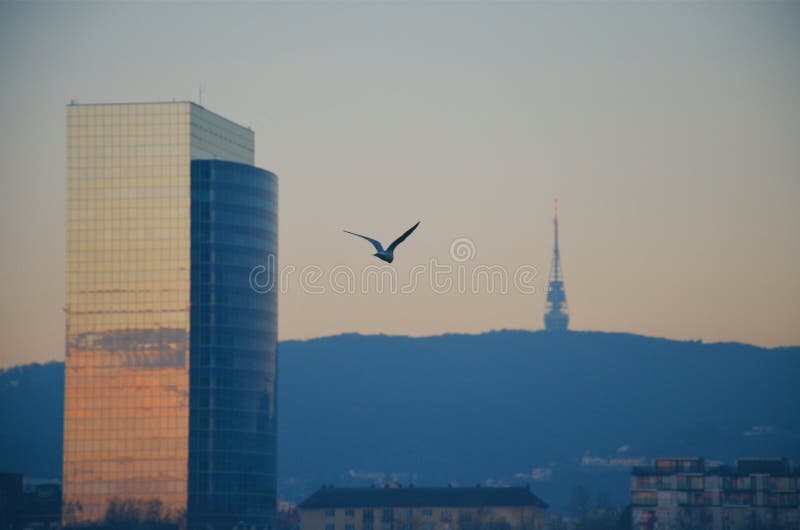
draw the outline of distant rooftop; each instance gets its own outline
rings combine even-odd
[[[459,487],[421,488],[416,487],[352,488],[339,488],[328,486],[320,489],[298,505],[302,509],[317,509],[347,507],[423,507],[432,506],[455,507],[518,506],[532,506],[547,509],[548,505],[531,492],[527,487],[507,487],[503,488],[481,487]]]
[[[740,458],[736,460],[736,470],[742,474],[759,474],[782,475],[790,474],[792,470],[791,462],[786,458]]]
[[[632,470],[632,475],[643,476],[681,474],[698,474],[736,476],[745,476],[761,474],[766,475],[781,476],[800,475],[800,469],[793,468],[791,461],[786,458],[737,458],[735,465],[717,465],[709,466],[703,458],[657,458],[651,466],[635,466]]]

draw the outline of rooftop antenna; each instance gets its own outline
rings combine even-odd
[[[199,105],[202,106],[203,96],[204,88],[202,84],[201,85],[200,83],[198,93],[199,91]]]

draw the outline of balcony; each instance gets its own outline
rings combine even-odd
[[[631,504],[635,506],[656,506],[658,503],[657,495],[655,491],[632,491],[631,494]]]
[[[738,506],[749,506],[753,505],[754,499],[754,495],[750,492],[725,492],[723,498],[723,504],[727,505]]]
[[[681,500],[678,504],[682,506],[711,506],[713,503],[713,498],[711,492],[693,492],[688,494],[686,498]]]
[[[704,476],[687,476],[679,475],[676,480],[676,490],[683,491],[700,491],[704,490]]]
[[[797,493],[774,493],[767,496],[767,506],[775,508],[797,508],[800,504]]]

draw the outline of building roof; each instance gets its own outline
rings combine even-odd
[[[501,488],[485,487],[441,487],[437,488],[401,487],[367,488],[339,488],[328,486],[320,489],[298,505],[302,509],[313,509],[355,507],[416,507],[429,506],[458,507],[519,506],[532,506],[546,509],[548,505],[531,492],[528,487],[505,487]]]
[[[781,475],[788,475],[792,473],[792,467],[790,461],[785,458],[738,458],[736,461],[736,468],[739,473],[744,474],[758,474]]]
[[[201,104],[190,100],[154,101],[133,101],[111,102],[93,102],[85,103],[76,101],[72,98],[67,105],[76,107],[85,106],[109,106],[132,105],[158,105],[181,104],[187,104],[199,108],[224,120],[232,124],[252,132],[252,127],[242,125],[236,122],[231,119],[221,115],[206,108]]]
[[[633,476],[644,476],[699,474],[725,476],[746,476],[759,474],[775,476],[800,476],[800,469],[792,467],[792,462],[786,458],[762,458],[737,458],[735,465],[716,465],[708,467],[704,466],[698,470],[690,471],[660,467],[656,465],[642,466],[634,466],[631,471]],[[656,459],[657,462],[666,459]]]

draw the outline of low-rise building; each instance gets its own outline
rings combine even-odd
[[[0,530],[44,530],[60,527],[62,489],[59,481],[52,479],[40,479],[26,478],[20,473],[0,473]]]
[[[339,488],[327,486],[320,489],[299,505],[301,530],[538,530],[545,527],[547,520],[547,505],[526,487],[491,488],[487,487],[464,488],[460,487],[429,488],[407,487],[357,488]]]
[[[657,458],[651,466],[633,467],[631,481],[632,528],[643,530],[741,530],[771,529],[778,530],[800,530],[800,510],[799,506],[800,474],[786,458],[739,458],[733,466],[716,464],[711,466],[704,458]]]

